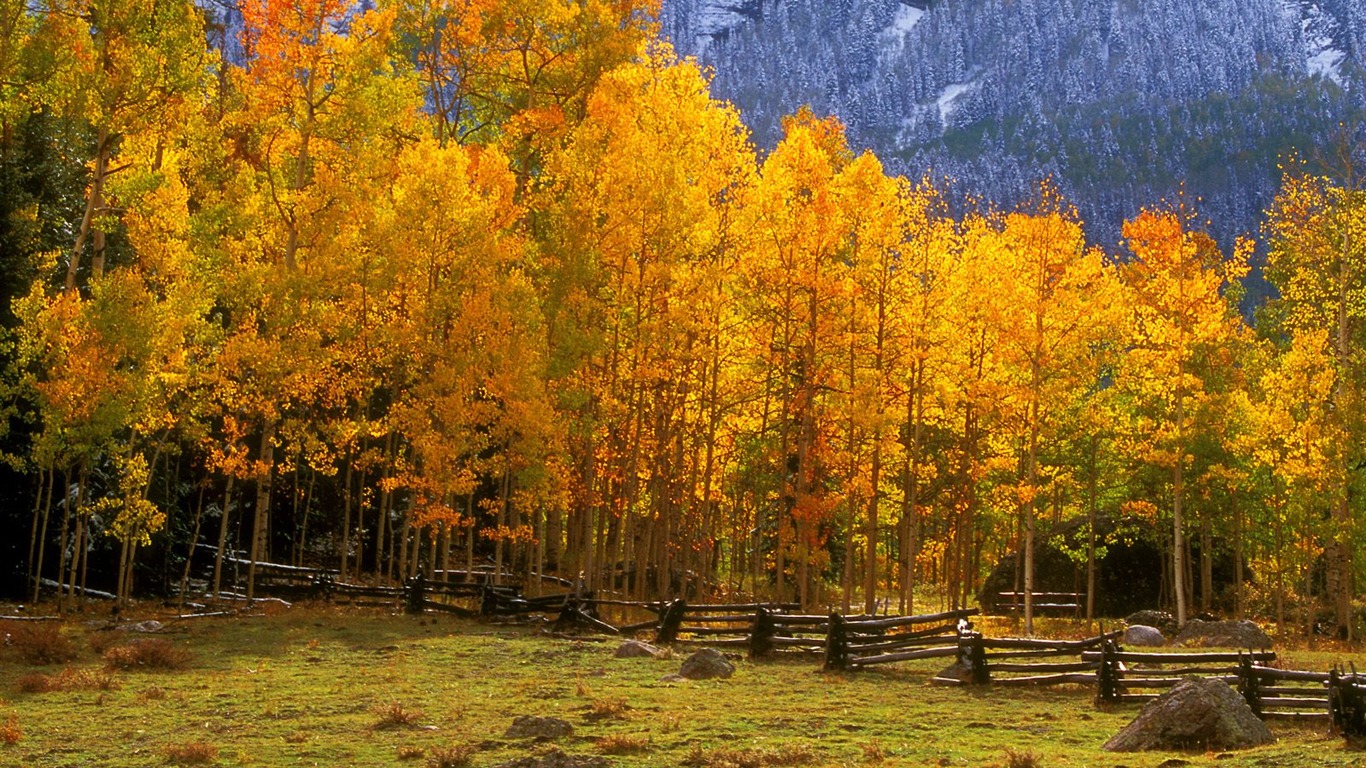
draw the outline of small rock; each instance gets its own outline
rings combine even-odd
[[[694,653],[683,662],[679,675],[684,678],[694,680],[701,680],[718,678],[725,679],[730,678],[735,671],[735,667],[717,649],[705,648]]]
[[[1134,624],[1127,627],[1122,639],[1122,643],[1127,646],[1150,647],[1158,647],[1166,644],[1166,639],[1161,631],[1151,626]]]
[[[662,654],[662,649],[645,642],[634,640],[625,640],[616,650],[614,656],[618,658],[657,658]]]
[[[1167,692],[1145,705],[1135,720],[1106,742],[1104,750],[1120,752],[1197,749],[1212,750],[1241,749],[1269,743],[1274,740],[1268,728],[1251,710],[1242,696],[1221,680],[1191,677],[1183,680]]]
[[[147,620],[145,621],[130,624],[118,625],[118,630],[143,633],[153,633],[161,631],[164,625],[160,622],[155,620]]]
[[[688,679],[676,674],[669,674],[660,678],[660,682],[667,682],[671,683],[678,682],[682,682]]]
[[[1187,623],[1172,642],[1177,645],[1197,647],[1216,647],[1262,649],[1272,647],[1272,640],[1258,625],[1249,620],[1205,621],[1194,619]]]
[[[505,733],[505,738],[518,739],[531,738],[541,740],[553,740],[571,735],[573,731],[572,725],[568,722],[557,718],[524,715],[516,717],[511,725]]]
[[[935,677],[949,680],[953,680],[963,684],[973,684],[974,680],[973,667],[969,664],[965,664],[960,661],[956,661],[939,672]]]

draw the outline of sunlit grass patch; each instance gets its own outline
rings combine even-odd
[[[822,759],[813,748],[804,744],[789,744],[767,749],[740,749],[718,748],[707,749],[695,744],[682,763],[687,768],[758,768],[815,765]]]

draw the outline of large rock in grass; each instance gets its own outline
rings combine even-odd
[[[1158,750],[1227,750],[1253,747],[1272,742],[1273,738],[1267,727],[1251,710],[1241,695],[1223,681],[1190,677],[1184,680],[1158,698],[1146,704],[1136,719],[1107,742],[1103,748],[1109,751],[1124,752]]]
[[[1272,639],[1253,622],[1248,620],[1208,621],[1193,619],[1187,623],[1173,641],[1177,645],[1199,647],[1213,647],[1263,649],[1272,647]]]
[[[1176,634],[1178,626],[1174,616],[1170,612],[1155,610],[1140,610],[1126,617],[1125,621],[1128,626],[1147,626],[1152,627],[1169,637]]]
[[[568,736],[573,733],[573,727],[569,722],[556,718],[525,715],[516,717],[505,733],[505,738],[520,739],[552,740]]]
[[[690,655],[683,663],[679,673],[680,677],[693,680],[719,679],[726,679],[731,677],[735,670],[734,665],[730,663],[720,651],[710,648],[704,648]]]
[[[1151,626],[1136,624],[1126,628],[1121,642],[1126,646],[1149,647],[1159,647],[1166,644],[1166,639],[1161,631]]]
[[[662,649],[648,643],[632,639],[628,639],[619,646],[614,654],[616,658],[657,658],[663,653]]]

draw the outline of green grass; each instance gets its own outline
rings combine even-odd
[[[13,721],[23,736],[12,745],[0,741],[0,766],[147,766],[183,763],[185,754],[216,753],[209,764],[224,766],[434,766],[438,755],[469,752],[468,765],[483,768],[553,748],[502,738],[515,715],[558,716],[573,723],[575,734],[555,745],[571,754],[602,755],[614,766],[835,765],[842,766],[1008,766],[1012,755],[1035,755],[1041,767],[1084,766],[1151,768],[1175,757],[1195,766],[1366,766],[1366,756],[1320,728],[1299,729],[1273,724],[1277,744],[1236,754],[1174,753],[1111,755],[1099,746],[1133,717],[1137,709],[1097,710],[1091,688],[967,690],[929,686],[926,680],[943,662],[908,664],[855,674],[825,674],[813,657],[755,663],[739,659],[735,676],[727,681],[664,683],[659,678],[677,671],[684,649],[673,660],[613,659],[614,641],[598,638],[558,639],[515,627],[499,627],[452,619],[297,609],[274,616],[173,622],[168,636],[191,654],[184,670],[115,672],[117,686],[24,694],[15,680],[36,670],[11,652],[0,650],[0,724]],[[62,629],[79,652],[74,669],[103,669],[104,662],[90,645],[106,645],[108,635],[73,621]],[[1319,669],[1352,656],[1320,652],[1282,655],[1292,663]]]

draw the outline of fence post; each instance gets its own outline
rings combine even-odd
[[[313,577],[311,586],[312,596],[314,600],[332,599],[335,582],[333,578],[327,574],[318,574]]]
[[[672,643],[677,639],[687,608],[686,600],[679,598],[669,603],[661,614],[655,640],[656,644]]]
[[[1119,673],[1116,657],[1117,649],[1113,640],[1105,640],[1101,648],[1102,658],[1097,673],[1098,690],[1097,695],[1097,702],[1106,704],[1118,702],[1120,697],[1119,684]]]
[[[425,611],[426,591],[425,578],[419,573],[406,581],[404,585],[405,612],[411,615],[420,615]]]
[[[970,670],[972,685],[986,685],[990,683],[990,674],[987,663],[983,635],[979,632],[964,628],[959,635],[959,642],[958,663]]]
[[[497,596],[495,591],[490,584],[486,583],[481,586],[480,593],[479,616],[491,616],[497,613]]]
[[[1259,676],[1254,667],[1250,648],[1247,654],[1239,653],[1238,675],[1239,679],[1239,690],[1252,712],[1260,718],[1263,718]]]
[[[849,654],[849,645],[846,621],[842,615],[832,612],[829,618],[826,641],[824,667],[825,670],[844,670],[848,668]]]
[[[757,607],[754,623],[751,628],[749,655],[750,659],[766,657],[771,654],[774,648],[773,640],[776,633],[776,625],[772,616],[763,605]]]

